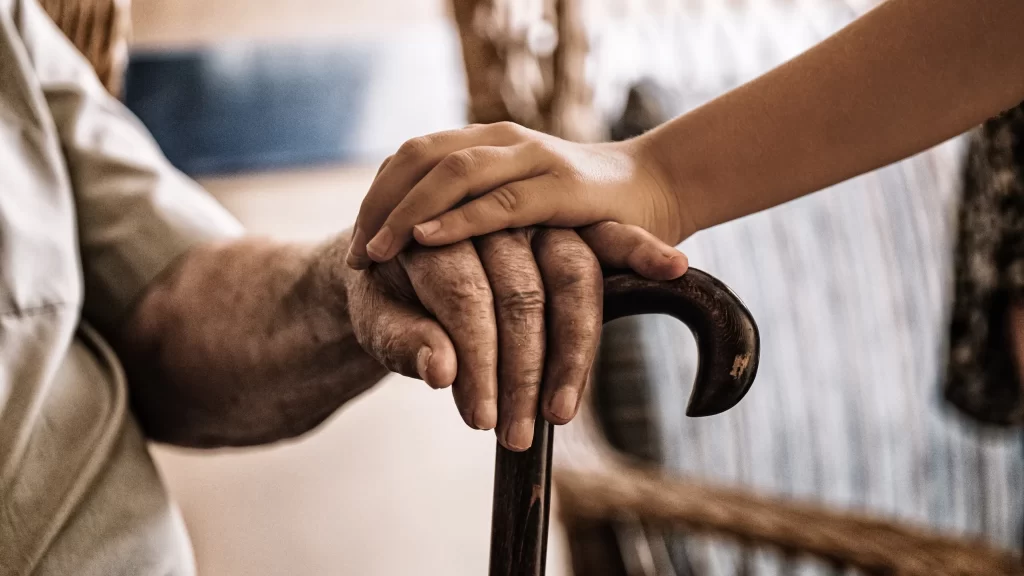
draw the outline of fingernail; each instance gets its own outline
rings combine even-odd
[[[688,265],[688,262],[684,255],[674,250],[666,250],[664,254],[668,267],[666,279],[671,280],[679,277],[685,272]]]
[[[492,401],[483,401],[476,409],[474,413],[473,424],[477,429],[484,430],[488,430],[492,429],[496,426],[497,416],[497,409],[496,402]]]
[[[386,226],[381,229],[371,241],[367,244],[366,249],[367,253],[375,260],[383,260],[388,256],[393,240],[393,235],[389,227]]]
[[[426,238],[440,230],[441,226],[441,222],[435,219],[415,226],[414,229],[420,237]]]
[[[563,388],[556,393],[551,402],[550,409],[551,414],[557,418],[566,421],[570,420],[575,414],[578,397],[576,390],[569,388]]]
[[[526,450],[531,446],[533,437],[534,423],[532,419],[527,418],[523,418],[514,422],[508,430],[505,441],[506,446],[515,450]]]
[[[363,267],[367,264],[365,255],[361,254],[362,246],[365,242],[365,235],[357,226],[353,233],[346,260],[347,265],[353,268],[359,268]]]
[[[433,385],[428,378],[428,374],[429,362],[433,353],[430,348],[426,346],[422,346],[417,353],[417,371],[420,377],[424,382],[433,387]]]

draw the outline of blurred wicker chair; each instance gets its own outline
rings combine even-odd
[[[693,480],[672,475],[612,448],[596,419],[599,411],[589,399],[577,420],[557,432],[554,482],[561,518],[568,532],[574,572],[580,576],[665,576],[678,574],[664,540],[651,535],[679,533],[730,542],[749,559],[755,551],[781,556],[783,566],[795,566],[796,557],[814,557],[827,574],[855,573],[930,576],[1024,574],[1020,556],[978,540],[946,534],[923,526]],[[611,127],[592,104],[585,63],[588,48],[581,11],[587,0],[453,0],[452,7],[461,38],[470,99],[470,117],[476,122],[512,121],[573,140],[592,141],[609,137]],[[742,562],[736,574],[752,574],[751,562]],[[718,575],[691,566],[691,576]],[[871,2],[861,2],[855,8],[862,9]]]
[[[130,0],[39,0],[42,6],[65,34],[92,65],[104,86],[116,97],[120,94],[128,53],[128,41],[130,30]]]

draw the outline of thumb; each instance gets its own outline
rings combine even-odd
[[[646,278],[659,281],[671,280],[682,276],[688,268],[688,259],[682,252],[666,244],[647,231],[637,226],[605,221],[582,228],[578,232],[604,267],[629,269]]]
[[[356,335],[367,352],[391,371],[410,377],[421,379],[434,389],[449,387],[455,379],[457,368],[455,348],[442,327],[422,310],[403,302],[389,301],[381,303],[380,309]]]

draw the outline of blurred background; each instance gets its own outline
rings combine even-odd
[[[872,0],[537,0],[474,2],[435,0],[132,0],[131,37],[122,98],[150,129],[172,162],[197,179],[254,233],[290,239],[318,239],[349,226],[380,161],[409,137],[463,125],[470,119],[511,119],[568,137],[599,138],[650,126],[652,108],[656,122],[691,108],[797,54],[877,3]],[[622,354],[602,354],[604,435],[616,448],[701,482],[827,504],[837,513],[852,510],[1009,550],[1020,545],[1024,487],[1020,433],[983,430],[948,413],[939,400],[953,219],[962,145],[955,141],[919,157],[811,199],[704,234],[686,246],[692,262],[724,279],[747,301],[761,325],[764,348],[759,384],[740,408],[720,418],[697,422],[683,420],[681,407],[696,365],[692,342],[680,326],[651,318],[622,323],[606,337]],[[450,395],[394,375],[305,439],[263,449],[199,453],[154,446],[152,450],[189,527],[201,576],[369,574],[483,575],[487,565],[494,444],[493,435],[468,430],[457,416]],[[639,521],[614,524],[609,534],[623,557],[620,575],[845,574],[842,564],[791,563],[789,554],[708,543],[704,535],[660,534]],[[587,550],[571,547],[556,506],[547,574],[564,576]],[[583,86],[556,87],[566,64],[578,61]],[[487,62],[486,49],[500,46],[501,63]],[[630,90],[641,84],[657,87],[647,98]],[[822,522],[841,532],[844,519]]]

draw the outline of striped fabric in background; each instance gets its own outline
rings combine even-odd
[[[665,317],[626,318],[606,327],[595,385],[596,400],[609,437],[621,450],[656,461],[687,476],[904,520],[963,535],[977,535],[1003,547],[1020,548],[1024,510],[1024,444],[1020,431],[983,428],[966,421],[941,400],[948,326],[956,211],[964,146],[957,139],[914,158],[781,207],[700,234],[683,245],[693,264],[727,282],[751,308],[762,333],[762,357],[758,379],[748,397],[733,411],[708,419],[686,419],[683,412],[696,367],[696,349],[684,325]],[[674,54],[667,72],[643,71],[681,91],[689,108],[795,54],[794,37],[810,42],[822,38],[856,14],[846,2],[752,0],[738,3],[700,2],[701,10],[682,9],[671,35],[673,47],[689,37],[688,50]],[[789,563],[760,553],[751,559],[726,545],[679,539],[673,549],[678,574],[726,575],[751,566],[753,574],[832,574],[829,567]],[[608,74],[604,86],[627,81],[625,76]],[[752,25],[751,9],[768,24]]]

